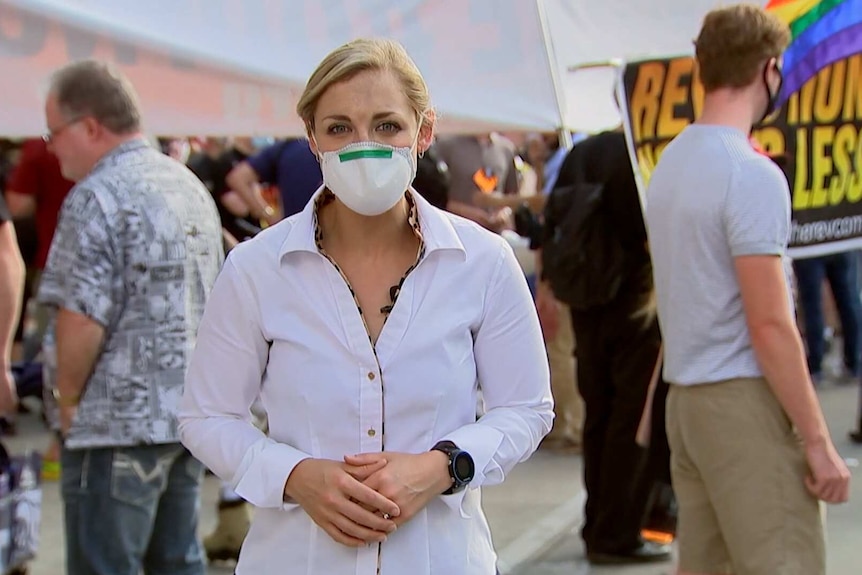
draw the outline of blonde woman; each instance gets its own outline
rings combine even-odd
[[[402,47],[388,40],[357,40],[330,53],[312,75],[297,107],[322,168],[325,183],[303,211],[233,249],[208,302],[186,385],[181,416],[182,439],[191,451],[258,509],[238,563],[237,574],[300,573],[307,575],[493,575],[496,563],[489,528],[480,505],[480,486],[500,483],[516,464],[527,459],[550,428],[552,411],[548,369],[538,322],[523,275],[507,242],[468,221],[435,209],[410,188],[418,156],[432,143],[435,121],[424,80]],[[259,394],[270,421],[268,437],[253,427],[248,409]],[[475,410],[480,389],[485,414],[477,420]]]

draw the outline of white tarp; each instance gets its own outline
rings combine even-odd
[[[0,94],[0,133],[12,135],[34,134],[43,131],[39,93],[52,69],[79,57],[95,56],[117,62],[132,79],[141,95],[150,132],[180,134],[230,133],[296,134],[302,131],[294,111],[296,99],[313,68],[327,52],[352,38],[371,35],[392,37],[404,43],[427,79],[444,131],[555,129],[560,119],[537,6],[535,1],[453,0],[0,0],[0,69],[5,77]]]
[[[646,58],[693,54],[693,41],[696,37],[707,12],[729,2],[717,0],[544,0],[556,70],[565,96],[564,103],[565,125],[573,129],[592,131],[620,124],[620,115],[611,96],[619,74],[618,69],[609,65],[611,60],[630,61]],[[754,0],[753,4],[765,4]],[[580,68],[585,65],[599,65]]]
[[[96,57],[116,62],[130,76],[142,97],[148,130],[162,134],[299,134],[303,130],[294,112],[295,102],[313,68],[326,53],[342,43],[360,36],[390,36],[402,42],[416,61],[429,84],[441,121],[441,131],[552,130],[561,126],[590,131],[619,122],[610,94],[616,76],[612,68],[569,71],[586,63],[689,52],[703,16],[718,0],[361,0],[0,0],[0,103],[0,134],[15,136],[38,134],[44,129],[41,108],[45,83],[52,70],[75,58]]]

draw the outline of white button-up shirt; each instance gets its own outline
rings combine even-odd
[[[207,304],[187,379],[180,417],[183,444],[216,474],[231,483],[238,494],[258,507],[237,567],[237,574],[376,575],[379,555],[381,575],[494,575],[496,558],[480,501],[480,486],[500,483],[514,466],[528,458],[550,428],[553,416],[548,366],[538,320],[525,279],[506,241],[466,220],[438,210],[414,193],[426,248],[425,257],[408,276],[373,349],[352,294],[339,272],[317,249],[314,237],[314,201],[302,212],[274,226],[232,250]],[[284,485],[293,468],[305,458],[343,459],[344,455],[382,451],[385,412],[385,450],[422,454],[440,440],[450,440],[473,456],[477,472],[467,491],[437,498],[380,545],[351,548],[333,541],[297,504],[283,502]],[[249,408],[259,396],[270,422],[268,436],[253,426]],[[477,420],[476,412],[480,389],[485,414]]]

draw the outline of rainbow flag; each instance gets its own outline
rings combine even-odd
[[[770,0],[765,9],[774,13],[791,27],[792,38],[791,43],[784,55],[784,81],[780,101],[785,101],[821,70],[836,62],[862,52],[862,0]]]

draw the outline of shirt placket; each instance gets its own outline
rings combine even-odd
[[[360,425],[364,431],[360,441],[362,453],[385,452],[385,390],[382,370],[376,348],[359,301],[347,277],[338,265],[324,250],[322,244],[322,232],[318,226],[317,211],[331,199],[324,194],[319,198],[315,207],[315,238],[318,250],[331,264],[339,274],[351,293],[368,339],[373,359],[368,366],[360,367]],[[406,278],[417,266],[424,256],[425,250],[415,202],[411,199],[408,220],[420,242],[416,261],[404,274],[398,284],[398,288],[392,296],[393,302],[388,308],[387,318],[380,333],[382,335],[385,323],[394,306],[398,293]],[[380,575],[382,560],[382,543],[377,543],[376,548],[376,565],[375,572]],[[362,552],[360,562],[365,563],[368,559]],[[373,549],[375,545],[369,545],[367,549]]]

